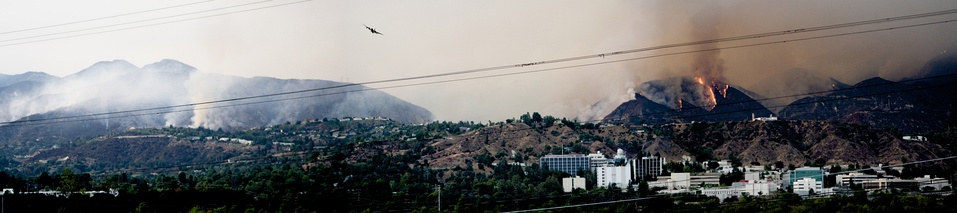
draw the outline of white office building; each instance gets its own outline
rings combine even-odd
[[[809,195],[812,191],[815,193],[819,194],[823,192],[822,182],[815,180],[817,179],[805,177],[800,179],[793,182],[793,192],[799,195],[805,196]]]
[[[946,179],[938,177],[937,178],[933,178],[932,179],[930,175],[925,175],[925,176],[921,178],[922,177],[915,178],[914,180],[919,183],[919,187],[922,189],[925,187],[933,187],[935,191],[936,190],[941,190],[945,187],[950,187],[952,188],[950,183]]]
[[[623,189],[627,187],[632,179],[630,167],[626,166],[614,166],[612,167],[600,167],[596,168],[597,186],[600,187],[607,187],[609,188],[613,186]]]
[[[574,190],[575,189],[580,189],[587,190],[586,187],[585,182],[585,178],[581,177],[569,177],[567,178],[563,178],[563,191],[566,192],[570,192]]]
[[[639,159],[632,159],[630,163],[633,169],[634,178],[637,180],[643,179],[646,175],[650,176],[654,178],[662,174],[666,160],[661,157],[643,157]]]
[[[836,175],[837,186],[850,187],[850,184],[853,183],[859,185],[865,181],[869,181],[878,179],[878,175],[871,175],[860,173],[856,172],[852,173]]]
[[[606,158],[601,152],[602,151],[597,151],[597,153],[592,153],[586,156],[589,158],[591,171],[593,172],[597,172],[595,168],[603,167],[607,166],[612,163],[612,161]]]
[[[549,170],[555,171],[559,171],[574,175],[578,174],[578,171],[587,171],[590,167],[590,159],[586,155],[576,154],[570,154],[566,155],[546,155],[540,159],[540,165],[541,165]]]

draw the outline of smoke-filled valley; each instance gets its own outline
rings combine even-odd
[[[7,147],[2,153],[24,155],[37,150],[71,141],[78,137],[92,137],[124,131],[131,128],[150,128],[167,126],[234,130],[315,119],[352,117],[365,118],[385,118],[408,124],[430,122],[434,118],[429,111],[380,91],[357,85],[351,86],[344,83],[319,80],[280,79],[265,77],[243,78],[201,72],[190,66],[174,60],[164,60],[140,68],[125,61],[118,60],[100,62],[74,74],[62,78],[34,72],[0,77],[0,94],[0,116],[5,124],[0,130],[0,138]],[[312,91],[279,95],[274,94],[306,90]],[[263,95],[273,95],[259,98],[248,98]]]
[[[109,124],[113,130],[131,127],[184,126],[213,128],[240,129],[310,119],[353,117],[386,117],[405,123],[423,123],[433,120],[432,115],[426,110],[381,92],[362,86],[351,86],[344,83],[319,80],[278,79],[266,77],[244,78],[199,72],[195,68],[174,60],[164,60],[140,68],[125,61],[118,60],[100,62],[77,73],[61,78],[34,72],[0,77],[0,91],[3,122],[13,122],[23,119],[47,119],[68,116],[84,115],[83,119]],[[209,102],[251,97],[271,94],[266,97],[216,103]],[[284,95],[273,94],[312,90]],[[90,114],[104,114],[99,116],[85,116]],[[134,116],[146,113],[150,116]]]

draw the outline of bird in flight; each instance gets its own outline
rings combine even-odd
[[[369,30],[371,30],[369,31],[374,34],[385,35],[377,31],[373,28],[369,27],[365,25],[362,26],[364,26]]]

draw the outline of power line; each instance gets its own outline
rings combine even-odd
[[[73,116],[64,116],[60,117],[25,121],[0,122],[0,125],[18,122],[30,122],[47,120],[64,119],[79,117],[91,117],[114,114],[148,111],[194,106],[261,98],[294,94],[356,86],[423,79],[483,72],[519,67],[534,66],[552,63],[564,62],[592,58],[603,58],[607,56],[626,54],[660,49],[739,40],[752,39],[763,37],[809,32],[830,29],[901,20],[942,15],[946,14],[957,13],[957,9],[934,12],[857,22],[781,31],[769,33],[763,33],[719,39],[706,40],[658,46],[606,53],[559,59],[530,63],[492,67],[437,74],[372,81],[357,83],[350,83],[334,86],[303,90],[260,95],[185,104],[150,108],[129,110]],[[791,40],[786,40],[728,47],[706,49],[665,54],[581,65],[564,67],[569,68],[612,63],[666,56],[727,49],[731,49],[799,41],[825,38],[907,28],[946,23],[957,20],[941,21],[886,28],[845,33]],[[301,1],[225,13],[174,21],[114,30],[114,31],[144,27],[210,17],[294,4],[305,2],[310,0]],[[538,72],[555,69],[546,69]]]
[[[200,1],[183,4],[177,5],[140,11],[120,14],[102,17],[70,22],[44,26],[30,28],[17,30],[2,32],[0,32],[0,35],[14,33],[30,31],[70,25],[101,20],[114,18],[133,15],[152,12],[163,10],[194,5],[214,1],[212,0],[203,0],[205,1]]]
[[[575,65],[527,71],[498,74],[464,78],[385,87],[373,88],[366,88],[344,92],[330,93],[333,94],[342,94],[350,92],[407,87],[481,79],[517,75],[561,70],[565,69],[624,62],[661,57],[694,53],[751,47],[827,38],[901,29],[953,22],[957,19],[948,20],[868,30],[859,31],[786,40],[774,41],[742,45],[677,52],[607,61]],[[279,96],[296,94],[365,85],[401,81],[465,74],[480,70],[491,71],[483,69],[405,78],[375,81],[363,83],[347,83],[339,85],[310,89],[236,98],[169,106],[91,114],[27,120],[22,120],[6,122],[0,122],[0,126],[14,124],[21,125],[38,122],[49,121],[59,121],[69,119],[81,118],[102,119],[96,117],[139,112],[148,112],[140,115],[158,114],[163,112],[149,112],[152,111],[204,105]],[[329,94],[316,95],[268,100],[256,102],[231,105],[222,105],[209,108],[216,108],[272,102],[330,95]],[[767,100],[807,95],[819,94],[824,91],[810,93],[762,99]],[[172,111],[190,111],[195,109],[185,109]]]
[[[2,44],[0,47],[10,46],[54,40],[107,33],[135,29],[182,22],[221,16],[272,8],[307,2],[312,0],[302,0],[298,1],[260,7],[209,15],[190,18],[163,22],[156,23],[109,30],[87,33],[44,39],[27,41],[16,43]],[[26,37],[17,38],[4,40],[0,40],[0,42],[5,42],[30,39],[35,38],[77,32],[87,31],[105,28],[157,20],[197,14],[245,6],[272,1],[273,0],[265,0],[263,1],[255,2],[201,11],[175,15],[130,22],[102,26],[91,28],[76,30]]]
[[[610,204],[614,203],[629,202],[652,199],[657,197],[645,197],[641,198],[637,198],[621,200],[612,201],[608,201],[592,203],[578,204],[565,206],[551,207],[532,209],[525,210],[509,211],[504,212],[506,213],[511,213],[530,212],[550,210],[559,209],[579,207]]]

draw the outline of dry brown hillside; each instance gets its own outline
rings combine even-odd
[[[576,130],[564,125],[554,125],[546,128],[541,125],[534,127],[522,123],[515,122],[507,124],[494,125],[459,135],[433,141],[430,145],[435,148],[436,152],[425,157],[434,168],[452,168],[456,166],[467,168],[470,163],[475,171],[483,170],[490,171],[488,167],[479,168],[479,161],[475,156],[482,155],[492,156],[496,163],[506,159],[510,162],[517,162],[514,156],[520,156],[520,162],[529,165],[538,163],[541,156],[560,150],[565,147],[565,153],[574,153],[585,154],[589,152],[600,151],[610,158],[616,150],[607,144],[617,141],[638,141],[638,136],[630,132],[627,128],[619,126],[605,126],[592,129],[580,129]],[[602,138],[598,140],[582,141],[581,134],[590,134]],[[505,152],[504,158],[498,154]],[[582,147],[588,152],[581,152]]]
[[[497,163],[503,161],[524,163],[528,165],[538,163],[540,157],[550,153],[560,153],[563,146],[566,153],[586,153],[600,151],[610,158],[618,148],[627,149],[630,159],[642,153],[661,155],[671,161],[679,160],[684,156],[695,158],[724,159],[733,154],[745,163],[772,164],[778,160],[786,164],[800,165],[820,159],[829,164],[844,164],[848,163],[867,164],[888,163],[892,164],[950,156],[950,152],[936,143],[904,140],[888,132],[859,125],[811,121],[777,121],[772,122],[728,122],[681,124],[642,127],[636,126],[595,125],[591,128],[573,128],[563,125],[544,127],[538,124],[534,127],[518,122],[490,126],[459,135],[430,141],[436,152],[423,158],[434,168],[471,168],[476,171],[491,171],[486,164]]]

